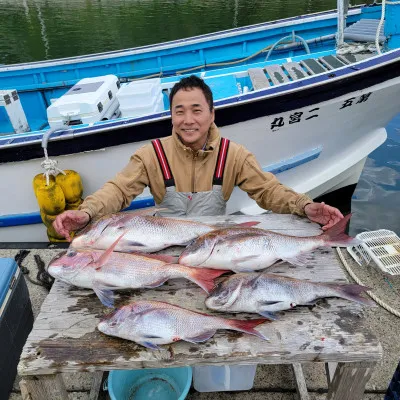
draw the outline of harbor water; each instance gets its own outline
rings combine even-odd
[[[0,64],[9,64],[80,55],[139,46],[182,38],[242,26],[335,8],[337,0],[203,0],[199,1],[183,0],[178,1],[164,0],[0,0]],[[388,140],[369,156],[353,197],[352,208],[354,214],[349,233],[356,234],[363,231],[384,228],[393,230],[400,234],[399,202],[400,198],[400,113],[388,126]]]

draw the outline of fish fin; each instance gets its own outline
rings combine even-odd
[[[224,270],[205,268],[191,268],[190,275],[189,273],[188,279],[195,283],[208,293],[215,287],[215,279],[224,273],[231,272],[230,270]]]
[[[232,258],[232,260],[236,263],[238,263],[248,261],[254,260],[260,257],[258,256],[260,255],[248,255],[250,256],[245,256],[236,258]]]
[[[154,338],[158,339],[162,338],[161,336],[157,335],[152,335],[148,334],[150,335],[144,335],[142,336],[146,339],[156,339]]]
[[[188,338],[184,338],[182,339],[191,343],[197,343],[204,342],[208,340],[213,336],[215,335],[216,331],[217,330],[210,330],[212,331],[207,331],[197,336]]]
[[[147,288],[155,288],[163,285],[168,279],[169,278],[164,278],[162,279],[145,286]]]
[[[303,267],[307,265],[308,263],[307,255],[303,253],[301,253],[294,256],[285,258],[281,258],[285,261],[289,262],[289,263],[294,265]]]
[[[137,343],[147,348],[154,350],[162,350],[162,348],[155,344],[149,341],[140,341],[142,342],[137,341],[136,343]]]
[[[345,233],[346,227],[350,219],[352,214],[350,213],[321,235],[319,236],[325,241],[328,246],[333,246],[342,247],[355,246],[361,244],[362,242],[360,239],[353,238]]]
[[[134,241],[126,241],[126,247],[128,247],[128,248],[132,246],[139,247],[144,247],[147,245],[145,244],[140,242]]]
[[[96,267],[100,267],[106,263],[110,257],[114,249],[125,234],[126,232],[125,230],[113,243],[97,260],[93,263]]]
[[[270,322],[270,321],[264,318],[264,319],[242,320],[235,320],[231,319],[226,321],[230,327],[230,329],[246,333],[257,336],[258,337],[265,340],[270,340],[261,333],[254,329],[257,326],[266,322]]]
[[[335,284],[325,284],[337,292],[337,296],[342,298],[362,304],[374,307],[377,307],[376,303],[373,300],[362,297],[360,294],[369,290],[371,288],[356,284],[341,284],[343,285]]]
[[[148,258],[155,259],[161,261],[163,261],[169,264],[175,264],[178,259],[177,257],[165,254],[156,254],[142,253],[138,252],[134,254],[137,254]]]
[[[247,221],[249,222],[244,222],[236,224],[235,226],[240,227],[252,227],[257,225],[261,223],[258,221]]]
[[[102,286],[96,283],[93,284],[93,289],[96,294],[103,305],[107,307],[112,308],[114,305],[114,294],[112,289],[108,287]]]
[[[268,319],[269,320],[274,321],[278,319],[278,318],[274,313],[266,311],[259,310],[258,313],[259,314],[264,317]]]

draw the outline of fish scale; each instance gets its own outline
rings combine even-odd
[[[203,267],[229,269],[235,272],[247,272],[265,269],[280,259],[288,262],[294,265],[303,266],[307,263],[306,253],[321,246],[329,247],[334,246],[350,246],[358,244],[360,240],[349,237],[344,232],[351,215],[348,215],[322,234],[316,236],[302,237],[285,235],[275,232],[253,228],[241,231],[234,229],[217,230],[203,235],[192,242],[182,253],[179,259],[179,264]]]
[[[48,271],[53,277],[77,286],[93,289],[103,304],[109,306],[113,306],[113,290],[122,289],[153,288],[161,285],[171,278],[185,278],[195,283],[208,292],[215,286],[214,279],[227,271],[223,270],[198,269],[172,263],[173,257],[158,255],[144,255],[113,252],[112,245],[107,251],[95,250],[78,251],[70,250],[55,257],[49,264]],[[117,244],[119,239],[113,243],[113,247]]]
[[[158,345],[171,343],[182,340],[194,343],[199,343],[205,341],[214,335],[217,330],[222,329],[229,329],[247,333],[266,339],[262,334],[254,329],[254,327],[267,321],[266,319],[246,320],[247,321],[228,319],[204,314],[185,309],[168,303],[153,301],[146,301],[142,300],[122,307],[102,320],[98,325],[98,329],[105,334],[130,340],[149,348],[154,349],[159,349]]]
[[[182,220],[152,216],[125,215],[121,213],[108,217],[104,217],[95,223],[73,239],[71,246],[76,249],[83,248],[106,249],[123,233],[125,233],[123,238],[119,242],[114,250],[122,252],[155,252],[174,245],[185,245],[202,234],[208,233],[214,229],[212,226],[205,224],[187,220]]]
[[[298,305],[308,305],[314,303],[317,299],[325,297],[338,297],[357,302],[363,304],[371,306],[375,304],[370,300],[364,298],[359,294],[369,289],[363,286],[354,284],[331,284],[306,281],[272,274],[268,274],[264,272],[257,273],[238,273],[228,278],[216,286],[207,298],[205,303],[208,308],[219,311],[230,312],[244,312],[257,313],[266,317],[273,318],[273,312],[279,311],[292,308]]]

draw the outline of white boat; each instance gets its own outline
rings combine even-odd
[[[368,155],[386,140],[386,124],[400,111],[400,35],[393,21],[400,17],[400,4],[387,0],[383,6],[357,7],[344,10],[325,12],[245,27],[141,48],[49,61],[0,67],[0,87],[5,109],[6,96],[15,109],[0,120],[0,170],[2,195],[0,199],[0,242],[47,242],[46,230],[41,223],[38,204],[32,189],[32,179],[41,169],[44,153],[42,144],[46,145],[49,158],[57,161],[59,168],[76,170],[82,177],[86,195],[92,193],[122,169],[136,150],[151,139],[171,134],[168,92],[184,73],[197,73],[212,87],[216,111],[216,122],[224,136],[242,144],[254,153],[264,170],[276,173],[280,181],[296,190],[343,208],[349,207],[352,194]],[[246,214],[256,214],[262,211],[243,191],[235,190],[228,204],[228,212],[240,211]],[[62,112],[72,107],[67,98],[82,88],[87,91],[87,104],[95,106],[89,117],[76,105],[73,112]],[[153,199],[147,191],[132,202],[131,209],[153,204]],[[114,91],[99,107],[94,93],[103,90],[106,84]],[[154,91],[146,101],[136,95],[140,85],[148,87],[142,96]],[[122,92],[127,90],[132,96],[124,109]],[[383,8],[388,16],[383,29],[381,20]],[[51,134],[47,143],[46,134]]]

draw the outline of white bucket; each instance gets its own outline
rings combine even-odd
[[[257,364],[252,364],[250,365],[237,365],[211,366],[197,366],[193,368],[193,387],[199,392],[231,391],[249,390],[253,387]]]

